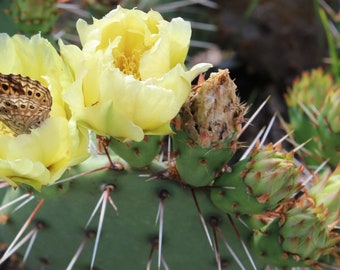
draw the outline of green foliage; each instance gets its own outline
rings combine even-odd
[[[308,165],[316,165],[327,159],[332,167],[335,168],[339,161],[339,153],[340,145],[338,140],[340,123],[338,115],[339,114],[340,88],[339,84],[335,82],[330,74],[320,69],[316,69],[309,72],[304,72],[301,77],[295,80],[292,88],[288,90],[286,97],[286,102],[288,106],[289,120],[287,132],[294,130],[294,139],[298,144],[307,143],[304,148],[308,151],[302,153]]]
[[[34,0],[14,0],[11,4],[10,9],[10,13],[13,20],[17,25],[19,31],[28,35],[36,34],[37,33],[48,34],[51,30],[54,24],[58,17],[58,11],[55,0],[42,1]]]

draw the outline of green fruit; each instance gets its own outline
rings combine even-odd
[[[294,164],[293,157],[293,153],[286,153],[281,151],[280,146],[274,147],[270,144],[263,148],[258,145],[253,149],[248,158],[239,162],[232,166],[230,171],[223,174],[215,180],[214,187],[211,191],[211,199],[216,206],[227,213],[248,214],[260,214],[266,211],[274,209],[287,200],[301,188],[296,179],[302,169]]]

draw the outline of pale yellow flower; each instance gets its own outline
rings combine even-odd
[[[39,82],[50,90],[53,102],[49,118],[44,121],[40,127],[31,130],[31,134],[21,134],[16,136],[0,121],[0,178],[6,181],[14,187],[22,183],[29,185],[38,190],[43,186],[54,182],[61,176],[68,166],[75,165],[88,157],[87,149],[88,143],[88,132],[83,128],[78,128],[75,121],[71,119],[70,110],[61,97],[63,90],[73,82],[73,77],[65,64],[52,45],[38,34],[29,39],[20,35],[10,37],[6,34],[0,34],[0,72],[4,74],[21,74]]]
[[[188,51],[191,33],[190,24],[179,17],[169,22],[165,21],[159,13],[152,11],[147,13],[137,10],[129,10],[118,7],[100,20],[94,19],[93,24],[88,24],[82,20],[77,21],[77,28],[83,47],[82,51],[74,46],[60,44],[62,54],[73,70],[77,80],[64,94],[64,98],[69,105],[75,118],[81,123],[101,135],[112,136],[119,139],[130,139],[141,142],[145,134],[171,134],[170,122],[176,115],[188,96],[191,89],[191,82],[198,74],[207,70],[211,66],[207,64],[200,64],[187,71],[184,62]]]

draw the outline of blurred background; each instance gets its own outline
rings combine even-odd
[[[168,0],[57,0],[50,1],[36,0],[0,0],[1,17],[0,22],[0,32],[5,32],[9,34],[22,33],[29,36],[35,33],[39,32],[53,43],[60,38],[66,42],[80,44],[76,34],[75,23],[79,17],[91,22],[93,17],[100,18],[118,5],[128,8],[137,7],[142,10],[147,11],[151,9],[158,11],[168,20],[179,16],[190,21],[193,29],[192,38],[187,65],[191,66],[199,62],[211,62],[214,66],[213,70],[228,68],[237,85],[241,99],[251,105],[250,112],[254,109],[269,96],[271,96],[269,103],[255,124],[261,128],[276,111],[285,116],[286,109],[283,100],[283,95],[292,82],[302,71],[321,66],[328,67],[329,39],[327,42],[327,27],[333,43],[337,45],[338,34],[337,30],[339,15],[337,11],[340,5],[340,1],[310,0]],[[325,14],[327,22],[323,21],[320,16],[320,11]]]

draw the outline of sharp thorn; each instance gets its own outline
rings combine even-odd
[[[239,133],[237,137],[238,139],[248,127],[251,123],[256,117],[270,98],[270,96],[266,98],[266,99],[258,108],[243,127],[241,131]]]
[[[17,211],[26,205],[35,198],[33,195],[32,195],[14,209],[13,209],[12,213],[16,212]]]
[[[31,251],[36,238],[38,233],[38,229],[37,227],[31,238],[28,246],[24,255],[23,260],[24,264],[26,262],[29,255]]]
[[[41,199],[24,224],[19,231],[14,239],[9,246],[6,251],[3,255],[0,261],[0,263],[4,261],[3,258],[6,257],[8,252],[11,251],[16,244],[19,239],[32,221],[35,216],[43,204],[44,203],[44,199]]]
[[[98,211],[99,207],[104,199],[105,195],[105,191],[101,196],[96,205],[93,211],[90,216],[90,217],[85,226],[85,230],[86,229],[92,220],[97,211]]]
[[[191,191],[195,204],[197,210],[199,214],[199,217],[201,222],[207,238],[210,246],[213,250],[213,244],[209,233],[208,228],[207,226],[204,218],[198,203],[196,195],[193,189],[191,189]]]
[[[268,136],[268,135],[272,128],[275,120],[276,120],[276,112],[273,117],[272,117],[270,122],[269,123],[268,127],[267,127],[263,136],[260,143],[259,147],[262,147],[266,140]]]
[[[0,207],[0,211],[1,211],[6,208],[28,197],[32,195],[28,193],[27,193],[25,194],[24,194],[13,200],[5,204]]]
[[[238,237],[245,252],[254,270],[257,270],[257,268],[253,259],[251,255],[242,238],[240,233],[231,216],[229,215],[231,214],[227,214],[227,216],[233,228],[236,233],[237,237]]]
[[[286,139],[290,137],[291,133],[292,135],[294,131],[291,131],[285,135],[275,143],[274,142],[273,147],[275,147],[279,144],[286,140]]]
[[[72,269],[74,265],[78,259],[89,238],[90,238],[90,233],[87,233],[87,234],[82,241],[76,252],[72,258],[69,264],[66,269],[67,270],[72,270]]]
[[[242,270],[246,270],[246,269],[243,265],[242,263],[239,259],[236,254],[226,240],[221,230],[217,225],[215,228],[216,231],[219,235],[229,252],[235,260],[236,262]]]
[[[248,146],[246,151],[244,153],[240,159],[240,161],[245,159],[253,149],[264,131],[264,128],[262,128],[258,133],[256,137],[254,139],[250,145],[251,146]]]
[[[0,265],[16,252],[19,248],[25,244],[33,235],[37,233],[38,229],[37,227],[33,229],[32,229],[25,237],[16,244],[11,246],[12,247],[8,247],[5,253],[0,260]]]
[[[160,200],[159,215],[159,229],[158,246],[158,268],[159,270],[161,265],[162,251],[162,242],[163,234],[164,216],[164,203],[163,199]]]
[[[85,172],[62,179],[51,184],[49,186],[57,185],[62,183],[71,181],[80,177],[88,175],[98,171],[110,169],[111,168],[110,165],[106,165],[99,168],[98,168]]]
[[[101,233],[104,220],[106,207],[109,195],[110,195],[110,189],[106,188],[104,192],[104,198],[101,209],[98,225],[97,233],[96,235],[94,247],[91,262],[91,269],[93,269],[94,264],[97,251],[99,245],[99,241]]]

